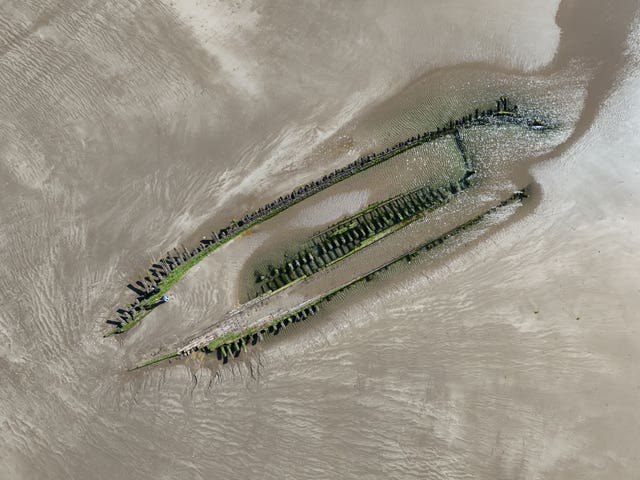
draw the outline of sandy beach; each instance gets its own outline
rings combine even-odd
[[[640,434],[640,360],[638,264],[640,170],[636,156],[640,146],[640,10],[635,1],[505,1],[357,2],[347,8],[340,2],[87,1],[8,1],[0,5],[0,454],[0,479],[329,478],[634,479],[640,467],[634,441]],[[252,268],[291,235],[303,235],[385,194],[388,172],[376,173],[291,211],[208,258],[175,286],[172,300],[123,337],[102,338],[115,308],[134,297],[125,287],[155,259],[177,245],[192,245],[212,230],[337,167],[466,112],[473,99],[491,100],[506,94],[533,112],[545,112],[563,127],[547,137],[469,131],[467,141],[486,169],[477,190],[444,209],[435,224],[440,230],[525,184],[534,183],[529,205],[334,300],[314,320],[289,328],[224,366],[212,357],[198,356],[131,373],[127,368],[147,355],[170,347],[242,301]],[[377,249],[381,258],[433,231],[422,222]],[[430,153],[416,171],[401,169],[392,190],[443,168]],[[352,269],[362,268],[371,257],[352,257]]]

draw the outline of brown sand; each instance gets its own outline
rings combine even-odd
[[[629,27],[637,16],[637,2],[562,1],[556,18],[557,2],[370,2],[351,5],[284,2],[230,6],[212,2],[55,2],[43,0],[0,4],[0,291],[0,478],[488,478],[634,478],[640,468],[634,442],[640,433],[637,322],[639,220],[637,212],[638,86],[638,32],[628,41]],[[357,123],[412,85],[462,63],[521,85],[521,78],[553,79],[542,104],[565,94],[586,101],[572,133],[534,174],[543,192],[536,212],[447,258],[431,258],[347,297],[312,323],[257,347],[244,363],[200,369],[193,363],[179,363],[130,375],[123,371],[153,332],[153,320],[121,340],[102,339],[103,321],[122,299],[122,288],[156,256],[208,227],[261,204],[374,146],[381,123]],[[447,85],[426,84],[434,93],[465,88],[468,77],[440,77]],[[418,107],[421,112],[455,112],[459,105],[437,100]],[[377,117],[401,127],[407,117],[414,126],[414,113]],[[218,282],[220,291],[234,290],[236,278]],[[211,299],[203,294],[201,304],[190,307],[206,311]],[[340,127],[353,138],[336,141]],[[477,90],[494,94],[489,83]]]

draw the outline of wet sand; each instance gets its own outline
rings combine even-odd
[[[573,70],[544,78],[509,75],[484,69],[463,67],[459,69],[446,69],[427,76],[362,116],[355,128],[351,123],[335,134],[340,138],[348,137],[357,155],[367,152],[368,144],[380,149],[420,132],[467,113],[471,104],[486,108],[493,106],[493,99],[479,102],[478,97],[496,97],[498,91],[507,91],[520,105],[520,109],[533,116],[540,115],[557,128],[546,134],[526,131],[519,127],[478,128],[465,131],[464,135],[477,164],[479,186],[472,195],[464,195],[465,204],[456,210],[455,220],[460,225],[531,182],[528,171],[531,164],[560,144],[571,134],[583,104],[585,78]],[[351,191],[368,191],[369,201],[350,209],[360,208],[369,202],[378,201],[426,182],[440,182],[446,170],[451,171],[460,160],[459,153],[448,140],[443,139],[427,146],[418,158],[412,150],[315,195],[250,230],[212,254],[186,275],[172,290],[172,303],[158,309],[145,318],[145,329],[125,340],[129,352],[148,357],[150,352],[183,343],[185,339],[221,321],[229,310],[248,300],[254,271],[270,263],[277,263],[283,253],[292,250],[321,227],[332,222],[292,230],[291,223],[296,219],[309,217],[320,205],[340,198]],[[463,78],[468,84],[455,91],[456,105],[448,104],[453,92],[441,91],[435,99],[424,94],[424,85],[430,82],[446,86],[459,84]],[[360,128],[360,124],[372,124],[382,113],[396,122],[385,122],[386,144],[380,144],[375,136],[381,130]],[[403,243],[390,238],[392,249],[377,261],[381,264],[403,251]],[[441,112],[431,121],[424,119],[431,109]],[[423,233],[417,233],[414,242],[423,240]],[[409,109],[405,104],[407,96],[414,108]],[[396,103],[404,106],[406,110],[399,110]],[[324,284],[330,289],[331,278]],[[439,174],[432,169],[437,166]]]
[[[405,8],[372,2],[342,11],[339,6],[290,3],[233,7],[192,3],[4,2],[0,8],[0,136],[0,293],[0,478],[352,478],[634,478],[639,468],[634,439],[640,434],[637,323],[639,222],[636,197],[640,186],[635,154],[640,123],[638,28],[627,38],[637,12],[636,2],[488,2],[407,3]],[[134,374],[123,371],[134,356],[133,335],[144,334],[145,324],[124,340],[102,339],[103,321],[122,300],[123,289],[157,255],[273,198],[373,147],[383,123],[357,124],[391,98],[445,68],[474,68],[519,77],[548,78],[567,72],[572,97],[584,99],[573,131],[532,173],[541,187],[540,205],[532,213],[460,251],[410,267],[343,298],[323,316],[260,345],[248,356],[222,368],[185,362]],[[379,118],[402,125],[402,107],[396,116],[382,113]],[[447,87],[428,85],[435,92],[466,85],[465,77]],[[233,289],[231,277],[216,284],[223,293]],[[335,132],[362,132],[355,142]],[[441,106],[418,110],[449,114]],[[212,293],[203,290],[202,311]]]
[[[519,126],[502,126],[493,127],[475,127],[462,132],[478,172],[473,186],[456,196],[447,204],[426,215],[424,219],[418,221],[312,276],[307,280],[276,294],[244,311],[242,315],[230,315],[229,311],[242,308],[256,262],[261,268],[264,264],[264,252],[274,251],[281,255],[283,243],[287,244],[297,235],[301,241],[315,230],[308,230],[305,235],[287,228],[290,216],[298,216],[333,196],[331,188],[296,205],[283,214],[272,218],[217,250],[186,275],[171,291],[172,300],[146,317],[144,332],[136,332],[124,341],[128,348],[138,356],[147,357],[161,346],[170,351],[183,346],[189,338],[215,326],[230,322],[247,322],[248,316],[259,318],[280,313],[296,307],[307,299],[316,297],[367,272],[476,217],[529,183],[531,179],[518,161],[522,156],[538,150],[542,153],[551,149],[571,133],[570,124],[556,131],[540,133],[526,130]],[[390,164],[380,169],[374,168],[338,185],[341,190],[351,185],[382,185],[397,166]],[[454,178],[460,175],[462,162],[459,151],[449,152],[445,150],[438,153],[444,154]],[[221,277],[225,278],[225,300],[213,299],[211,293],[221,284]],[[409,184],[405,181],[402,191],[408,190]],[[252,264],[250,257],[258,258]],[[436,158],[430,161],[442,162]]]

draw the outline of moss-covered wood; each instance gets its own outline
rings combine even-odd
[[[233,332],[213,340],[198,349],[204,352],[209,353],[215,352],[219,360],[226,364],[231,356],[237,357],[240,352],[240,344],[245,352],[248,344],[254,345],[268,335],[278,335],[282,329],[310,318],[320,310],[324,302],[357,284],[370,281],[377,277],[380,273],[401,262],[411,262],[414,258],[443,244],[446,240],[455,236],[477,224],[489,214],[500,208],[527,197],[527,188],[516,192],[509,198],[474,218],[436,238],[410,251],[398,256],[374,269],[353,279],[348,283],[338,287],[317,298],[312,302],[290,312],[259,325],[255,325],[238,332]],[[158,362],[153,360],[143,364],[143,366],[150,365]],[[159,358],[171,358],[177,354]],[[183,356],[191,353],[182,351]]]
[[[293,191],[252,212],[248,213],[201,241],[198,246],[190,250],[183,247],[174,250],[152,265],[142,279],[128,286],[139,295],[134,303],[118,309],[117,319],[111,319],[107,322],[117,326],[104,336],[125,332],[134,327],[156,307],[160,304],[160,300],[185,273],[209,254],[244,231],[262,222],[306,198],[357,173],[372,167],[406,151],[444,136],[453,135],[462,128],[501,123],[515,123],[531,129],[543,129],[548,127],[538,119],[531,119],[519,114],[517,106],[510,103],[506,97],[501,97],[496,103],[496,108],[480,111],[476,109],[474,114],[467,115],[433,131],[415,135],[381,152],[364,155],[357,160]],[[322,255],[322,260],[326,263],[346,254],[342,245],[330,250]],[[374,227],[381,230],[385,222],[389,225],[389,214],[375,218],[363,228]],[[279,288],[272,279],[269,289]],[[433,192],[442,201],[444,196],[439,192]],[[397,214],[402,215],[406,214],[404,209],[400,209]]]

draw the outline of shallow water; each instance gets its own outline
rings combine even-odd
[[[211,2],[2,2],[0,12],[0,305],[0,478],[395,478],[635,478],[639,466],[635,440],[640,434],[637,252],[640,240],[637,200],[640,178],[637,160],[640,101],[638,27],[629,39],[626,26],[638,14],[635,2],[459,2],[408,3],[404,9],[383,1],[351,6],[286,3],[230,7]],[[464,101],[447,106],[439,91],[492,92],[492,84],[523,100],[531,87],[532,107],[551,112],[561,96],[576,100],[577,128],[563,133],[561,149],[538,151],[549,160],[532,170],[541,192],[536,209],[486,235],[345,294],[318,318],[256,346],[251,353],[224,367],[192,359],[132,374],[125,371],[143,347],[160,348],[145,322],[124,339],[103,339],[104,322],[123,299],[124,286],[140,274],[153,258],[356,157],[362,149],[375,149],[381,131],[397,136],[417,121],[408,106],[436,121],[464,107]],[[181,306],[205,314],[217,300],[233,303],[237,277],[214,271],[210,286],[195,293],[202,301]],[[485,90],[456,72],[494,70]],[[411,87],[432,89],[434,108],[416,103]],[[230,271],[239,271],[262,240],[257,234]],[[456,82],[437,82],[440,68],[450,69]],[[477,148],[499,144],[498,138]]]

